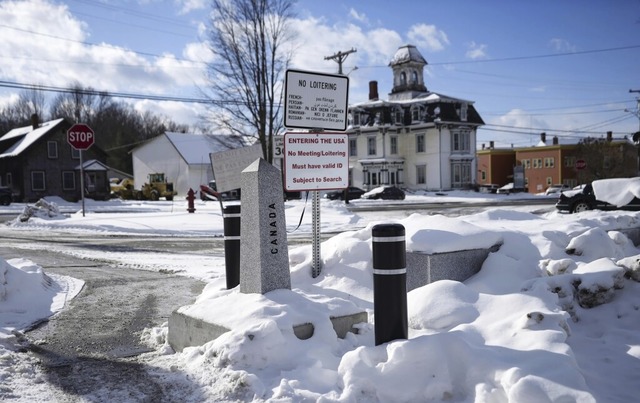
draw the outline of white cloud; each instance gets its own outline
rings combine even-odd
[[[210,2],[206,0],[174,0],[178,5],[180,9],[180,14],[186,14],[192,11],[204,9],[208,7]]]
[[[472,41],[469,45],[466,53],[466,57],[467,57],[474,60],[487,58],[487,54],[486,52],[487,48],[487,44],[478,44],[474,41]]]
[[[355,20],[362,23],[368,24],[369,21],[367,16],[363,13],[358,13],[358,11],[353,8],[352,7],[349,11],[349,16]]]
[[[445,32],[437,29],[435,25],[419,24],[411,27],[407,35],[408,38],[411,43],[420,49],[432,51],[441,51],[450,43]]]
[[[576,46],[563,39],[556,38],[552,38],[550,42],[550,45],[555,51],[563,53],[570,52],[574,52],[577,50]]]

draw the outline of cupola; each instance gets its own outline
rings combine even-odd
[[[389,65],[392,69],[394,78],[393,83],[393,88],[390,94],[390,100],[401,100],[412,99],[419,95],[428,91],[424,83],[424,67],[428,63],[414,45],[404,45],[397,50]]]

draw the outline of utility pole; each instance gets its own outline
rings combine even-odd
[[[343,52],[339,51],[333,55],[324,57],[324,60],[335,60],[338,64],[338,74],[343,74],[343,63],[350,54],[358,51],[354,48],[351,49]],[[349,182],[347,187],[344,191],[343,195],[345,202],[345,204],[349,204]]]
[[[635,115],[638,117],[639,121],[639,132],[640,130],[640,97],[636,97],[637,105],[637,107]],[[635,90],[631,89],[630,88],[629,93],[640,93],[640,90]]]
[[[338,70],[338,74],[343,74],[343,71],[342,66],[344,61],[348,56],[349,54],[357,52],[356,48],[352,48],[352,49],[344,52],[340,51],[331,56],[328,56],[324,57],[324,60],[333,60],[337,62],[339,67]]]

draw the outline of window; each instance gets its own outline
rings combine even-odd
[[[421,184],[426,184],[426,165],[417,165],[416,168],[416,184],[420,185]]]
[[[411,110],[412,121],[419,121],[420,119],[420,112],[419,107],[413,107]]]
[[[31,174],[31,189],[34,191],[41,191],[45,190],[45,172],[43,171],[32,171]]]
[[[357,157],[357,139],[355,138],[351,139],[349,139],[349,156]]]
[[[72,159],[79,159],[80,157],[80,151],[76,149],[75,148],[70,146],[71,147],[71,151]]]
[[[75,175],[74,171],[63,171],[62,174],[62,182],[63,190],[73,190],[76,188],[75,185]]]
[[[550,186],[553,182],[552,177],[548,177],[547,176],[546,181],[547,186]]]
[[[47,144],[48,154],[48,158],[53,159],[57,159],[58,157],[58,153],[57,142],[55,141],[48,141]]]
[[[547,168],[553,168],[555,164],[555,159],[552,157],[546,157],[544,160],[544,167]]]
[[[459,114],[461,122],[462,121],[467,121],[468,111],[468,104],[466,103],[462,103],[460,109],[460,114]]]
[[[425,135],[423,134],[416,134],[416,153],[421,153],[425,152]]]
[[[398,125],[402,125],[403,123],[403,111],[401,110],[397,110],[395,113],[395,123]]]
[[[400,75],[400,85],[406,85],[407,80],[406,77],[406,73],[404,72],[403,71]]]
[[[542,159],[540,158],[537,158],[533,159],[533,168],[542,168]]]
[[[452,140],[453,144],[452,145],[453,151],[464,152],[470,152],[470,137],[471,135],[469,130],[460,130],[452,133]]]
[[[10,187],[12,184],[12,173],[7,173],[6,176],[6,186]]]
[[[418,75],[416,71],[412,71],[411,78],[411,84],[417,84],[418,82]]]
[[[358,113],[353,113],[353,125],[355,126],[359,126],[360,124],[360,114]]]
[[[575,165],[575,157],[571,156],[567,156],[565,157],[564,158],[564,167],[573,168]]]
[[[394,155],[398,154],[398,137],[396,136],[390,136],[390,154]]]
[[[486,172],[487,171],[483,170],[481,172],[481,178],[482,182],[485,182],[486,180]]]
[[[374,137],[368,137],[367,140],[367,144],[368,154],[369,156],[378,154],[377,153],[376,148],[376,138]]]
[[[521,161],[522,165],[524,168],[525,169],[530,169],[531,167],[531,160],[527,159],[525,159]]]

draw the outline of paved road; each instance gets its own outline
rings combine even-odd
[[[60,234],[39,236],[35,233],[16,233],[7,228],[0,228],[0,256],[5,259],[20,257],[31,260],[44,268],[45,272],[75,277],[85,281],[85,286],[79,295],[71,301],[67,309],[25,334],[29,343],[27,349],[39,359],[43,366],[48,382],[56,386],[60,394],[56,400],[62,402],[80,401],[84,395],[97,393],[108,401],[111,394],[115,401],[130,394],[132,401],[162,402],[166,387],[172,387],[146,371],[145,366],[130,358],[150,349],[140,343],[140,332],[145,328],[158,326],[167,321],[171,312],[181,306],[191,303],[200,294],[204,284],[198,280],[155,272],[110,266],[100,262],[81,260],[67,255],[51,252],[48,246],[55,242],[58,249],[65,244],[74,248],[111,248],[123,251],[178,250],[210,249],[212,245],[208,240],[146,239],[127,237],[76,237]],[[32,248],[35,241],[37,249]]]

